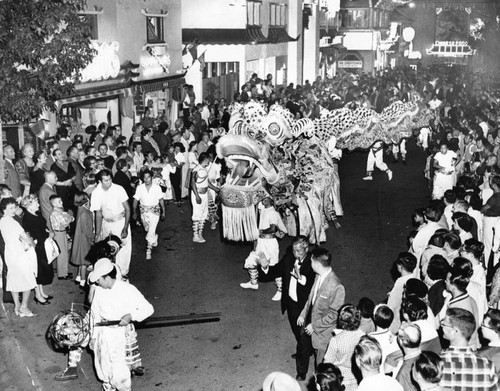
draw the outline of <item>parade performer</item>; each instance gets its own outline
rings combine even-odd
[[[148,169],[141,172],[140,176],[143,183],[137,187],[134,197],[133,206],[133,219],[137,221],[137,208],[140,203],[141,220],[147,233],[146,236],[147,244],[146,259],[150,261],[152,249],[158,245],[158,235],[156,234],[156,230],[159,220],[165,218],[165,207],[163,197],[163,193],[159,185],[153,183],[153,173]]]
[[[89,281],[97,286],[91,308],[92,318],[94,329],[90,342],[90,346],[95,352],[94,362],[97,375],[103,382],[103,390],[113,390],[126,391],[131,390],[131,369],[127,364],[127,356],[126,347],[131,335],[135,338],[135,330],[132,321],[142,321],[153,314],[154,310],[152,305],[148,302],[137,288],[131,284],[117,279],[117,271],[114,264],[108,259],[104,258],[97,262],[89,276]],[[98,325],[99,322],[119,321],[118,325]]]
[[[372,146],[368,154],[367,161],[366,175],[362,180],[374,180],[372,175],[375,166],[382,171],[387,173],[389,181],[392,180],[393,173],[388,167],[386,163],[384,163],[383,158],[383,141],[376,141]]]
[[[103,169],[98,174],[96,178],[99,184],[93,192],[91,196],[91,211],[95,212],[95,241],[97,242],[105,238],[111,234],[116,235],[122,239],[122,247],[116,257],[116,263],[120,268],[121,274],[128,275],[132,251],[132,244],[130,227],[129,223],[130,219],[130,207],[127,193],[121,186],[117,185],[112,182],[112,175],[109,170]]]
[[[257,265],[262,263],[262,261],[255,262],[252,253],[260,258],[265,257],[264,267],[267,265],[273,266],[277,264],[279,260],[279,244],[276,238],[282,238],[287,232],[286,228],[279,214],[274,208],[272,199],[268,196],[262,200],[259,206],[260,211],[259,232],[259,236],[255,243],[254,250],[246,261],[245,266],[250,276],[250,281],[239,285],[245,289],[258,289],[258,274]],[[277,290],[272,299],[274,301],[281,301],[282,292],[282,276],[275,279]]]
[[[399,155],[401,155],[401,159],[404,165],[405,164],[406,166],[406,158],[407,152],[406,145],[406,141],[407,140],[403,139],[398,142],[393,140],[392,151],[394,159],[394,162],[397,163],[398,161]]]
[[[221,173],[221,164],[216,161],[215,149],[209,147],[208,152],[209,158],[211,162],[207,168],[208,174],[208,179],[211,184],[216,187],[219,187],[220,183]],[[209,213],[208,220],[210,221],[212,230],[215,230],[218,221],[218,217],[217,213],[218,209],[218,206],[216,202],[216,193],[213,189],[209,188],[208,193],[208,207]],[[213,151],[211,154],[211,150]]]
[[[440,146],[440,151],[436,153],[433,159],[433,166],[435,169],[432,199],[441,199],[444,195],[445,191],[453,188],[454,184],[455,175],[454,175],[458,157],[454,151],[449,150],[446,143],[442,143]]]
[[[209,156],[205,153],[201,153],[198,159],[199,163],[193,170],[191,181],[191,198],[193,210],[192,216],[193,228],[193,242],[200,243],[206,242],[202,235],[205,221],[208,219],[208,190],[209,188],[217,192],[220,190],[209,181],[207,168],[210,163]]]

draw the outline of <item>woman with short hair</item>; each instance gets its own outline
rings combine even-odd
[[[34,315],[28,306],[30,291],[37,286],[36,278],[37,274],[37,259],[35,251],[35,244],[33,240],[15,219],[18,205],[14,198],[10,197],[0,200],[0,212],[3,216],[0,220],[0,231],[5,243],[5,262],[7,266],[7,280],[6,289],[12,293],[15,306],[14,313],[21,317],[33,317]],[[20,300],[19,294],[23,299]]]
[[[331,339],[323,362],[337,365],[341,371],[344,378],[345,391],[355,391],[357,387],[357,381],[352,371],[352,357],[354,350],[360,339],[365,333],[359,329],[361,318],[361,314],[358,308],[352,305],[344,305],[339,312],[337,322],[337,326],[339,330],[335,330],[335,334]]]
[[[52,265],[48,261],[45,248],[45,242],[47,238],[52,235],[47,230],[47,223],[45,219],[39,212],[40,207],[38,199],[34,194],[30,194],[22,199],[21,204],[25,211],[22,222],[23,227],[27,233],[31,236],[36,243],[35,249],[37,260],[37,278],[36,276],[37,285],[35,288],[35,295],[34,299],[36,303],[44,305],[50,304],[49,300],[53,297],[44,292],[44,285],[48,285],[52,284],[54,273]]]

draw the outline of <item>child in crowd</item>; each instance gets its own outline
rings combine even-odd
[[[161,175],[163,179],[165,187],[164,199],[167,206],[169,201],[173,200],[172,188],[171,179],[171,174],[174,174],[176,172],[177,168],[175,159],[173,155],[164,155],[163,159],[165,163],[162,169]]]
[[[138,176],[138,173],[142,170],[144,163],[144,156],[142,152],[142,144],[139,142],[134,142],[133,145],[133,164],[130,169],[132,176]]]
[[[184,164],[186,164],[185,154],[184,156],[185,149],[182,143],[174,143],[174,151],[175,159],[177,166],[177,170],[171,174],[171,182],[175,197],[175,200],[180,208],[182,204],[181,195],[182,193],[181,188],[182,172],[182,168]]]
[[[87,259],[87,255],[91,247],[94,236],[93,221],[93,214],[90,210],[89,196],[83,192],[78,192],[74,198],[74,205],[78,208],[76,222],[75,234],[72,248],[71,261],[72,264],[78,267],[78,273],[75,280],[83,288],[86,283],[86,278],[87,268],[90,263]]]
[[[360,309],[361,319],[359,329],[365,332],[365,334],[369,334],[375,331],[375,326],[373,320],[373,313],[375,306],[374,302],[370,298],[364,297],[359,300],[358,306],[359,311]]]
[[[72,275],[68,270],[69,262],[68,238],[66,232],[66,230],[75,218],[63,210],[63,202],[60,196],[56,195],[52,195],[49,199],[53,209],[50,215],[50,223],[54,233],[54,239],[58,245],[60,252],[59,256],[57,258],[57,272],[59,280],[64,280],[71,279]]]

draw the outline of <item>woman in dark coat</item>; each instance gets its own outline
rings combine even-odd
[[[36,242],[35,250],[37,257],[38,273],[36,278],[37,282],[37,286],[35,289],[35,302],[43,305],[50,304],[49,300],[53,297],[46,294],[43,289],[43,285],[49,285],[53,282],[54,273],[52,265],[48,263],[44,244],[49,235],[47,231],[47,222],[39,213],[39,203],[37,197],[31,194],[21,200],[21,205],[25,210],[22,222],[22,225],[25,230]]]

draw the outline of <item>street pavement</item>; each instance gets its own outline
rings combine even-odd
[[[249,279],[243,267],[244,260],[253,247],[247,243],[229,243],[221,239],[220,230],[205,230],[206,244],[192,243],[189,203],[179,207],[172,204],[167,208],[167,219],[159,225],[159,246],[154,250],[152,261],[145,261],[145,238],[140,228],[133,230],[134,240],[130,279],[155,307],[155,317],[217,312],[222,314],[220,322],[137,330],[146,375],[133,378],[133,390],[200,391],[261,390],[263,379],[272,371],[283,371],[295,377],[295,363],[291,356],[295,349],[295,343],[286,316],[281,314],[279,303],[271,302],[275,289],[272,283],[261,284],[258,291],[242,290],[238,284]],[[407,165],[388,163],[395,175],[391,183],[381,171],[375,172],[373,181],[364,181],[366,153],[356,152],[344,155],[340,164],[341,192],[345,215],[338,230],[329,227],[326,246],[332,253],[334,269],[346,286],[347,302],[356,304],[363,295],[372,298],[376,303],[383,300],[393,284],[390,269],[399,252],[406,250],[406,237],[411,230],[410,215],[414,208],[425,206],[429,198],[423,173],[425,155],[411,141]],[[67,357],[61,352],[53,352],[45,338],[46,330],[54,316],[73,305],[78,308],[83,301],[83,294],[73,282],[56,280],[46,291],[56,297],[49,306],[30,305],[37,318],[20,318],[13,315],[13,304],[4,304],[0,311],[0,390],[100,390],[100,385],[93,370],[91,353],[84,352],[77,381],[54,382],[54,376],[65,368]],[[303,390],[312,389],[312,362]],[[291,243],[286,237],[280,244],[282,251]]]

